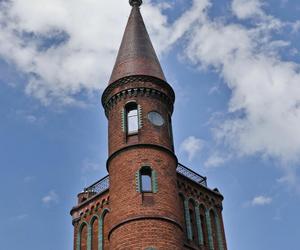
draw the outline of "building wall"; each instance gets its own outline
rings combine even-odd
[[[185,177],[178,174],[178,182],[179,194],[182,203],[181,206],[184,210],[181,214],[185,224],[184,244],[186,249],[213,250],[227,250],[227,247],[222,214],[222,206],[223,196],[216,190],[211,190],[201,185],[197,184]],[[193,216],[194,214],[194,218],[190,218]]]
[[[95,250],[144,249],[151,247],[156,250],[181,249],[212,250],[227,250],[225,234],[222,215],[222,203],[223,197],[218,191],[214,191],[195,183],[189,179],[179,174],[176,177],[179,192],[170,188],[165,180],[170,175],[169,171],[158,173],[161,177],[159,181],[166,186],[160,188],[169,190],[163,195],[155,197],[155,194],[145,194],[137,193],[135,189],[136,185],[135,180],[129,180],[127,183],[119,183],[120,190],[115,193],[126,194],[126,188],[131,191],[127,193],[135,193],[134,197],[118,195],[115,213],[111,213],[111,198],[108,191],[100,195],[96,195],[81,203],[72,211],[74,230],[74,250]],[[164,208],[164,204],[169,205],[178,201],[180,205],[174,211],[174,206],[170,206],[167,214],[165,209],[160,209],[160,203]],[[136,158],[135,154],[139,156],[141,152],[136,152],[128,155],[128,160]],[[124,169],[121,163],[115,157],[115,163],[122,169]],[[181,227],[167,220],[168,218],[179,222]],[[132,174],[124,172],[119,174],[128,175],[130,179]],[[88,237],[88,229],[90,228],[92,236]],[[188,217],[186,208],[192,212]],[[78,240],[79,235],[82,237],[79,245]],[[196,212],[197,208],[199,212],[198,217]],[[124,222],[124,223],[118,226],[119,222]],[[167,169],[166,165],[161,169]],[[100,228],[100,220],[103,224]],[[193,236],[189,235],[189,229]],[[173,160],[165,158],[169,161]],[[194,215],[194,219],[190,218]]]
[[[110,249],[109,247],[108,232],[110,224],[109,192],[107,191],[99,195],[96,194],[83,202],[81,202],[79,198],[79,204],[71,210],[71,214],[73,219],[74,233],[74,250],[103,250]]]
[[[178,242],[182,242],[182,235],[183,235],[179,209],[179,198],[176,194],[178,193],[176,181],[176,160],[170,153],[164,152],[159,149],[143,147],[139,148],[131,149],[120,154],[111,160],[109,169],[111,180],[110,196],[111,208],[111,222],[112,226],[111,233],[111,239],[112,249],[122,249],[123,244],[128,244],[129,249],[142,249],[143,244],[147,244],[158,249],[165,245],[169,242],[169,248],[175,246],[179,247]],[[156,172],[157,180],[157,192],[145,193],[137,191],[136,174],[142,166],[149,166]],[[157,240],[156,234],[159,234],[162,241]],[[136,241],[130,241],[135,237]]]
[[[170,133],[171,125],[170,120],[173,110],[172,98],[168,97],[173,93],[167,83],[162,83],[156,79],[152,82],[147,78],[141,80],[132,77],[133,82],[126,83],[127,86],[115,84],[115,88],[109,87],[103,95],[103,98],[106,102],[105,106],[109,124],[108,132],[109,154],[110,155],[122,148],[132,144],[138,144],[149,143],[165,147],[173,151],[173,139]],[[138,136],[126,136],[123,125],[124,122],[122,113],[127,103],[135,102],[139,105],[141,113],[139,118],[140,126]],[[157,111],[161,114],[165,121],[165,123],[162,127],[152,125],[148,120],[147,116],[150,111]]]

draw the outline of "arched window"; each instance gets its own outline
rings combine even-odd
[[[157,180],[156,171],[152,169],[152,168],[148,166],[144,166],[139,170],[137,171],[136,176],[136,188],[138,192],[146,193],[149,192],[155,193],[158,191]]]
[[[181,193],[180,192],[179,196],[181,208],[182,215],[184,230],[185,236],[184,234],[185,241],[187,238],[187,233],[188,235],[187,228],[186,224],[187,222],[185,210],[185,198],[183,194]]]
[[[214,248],[218,250],[222,250],[224,249],[223,244],[223,239],[222,235],[221,226],[218,214],[216,212],[214,209],[211,209],[210,212],[211,224],[212,228],[212,232]]]
[[[205,215],[206,219],[206,223],[208,236],[208,242],[209,250],[215,250],[214,244],[213,231],[212,227],[211,214],[209,209],[206,209]]]
[[[189,200],[189,210],[191,226],[192,236],[192,240],[194,244],[197,244],[198,240],[198,233],[196,221],[195,206],[195,204],[193,200]]]
[[[102,216],[102,237],[101,235],[102,239],[102,248],[100,248],[101,250],[108,249],[109,247],[109,239],[108,237],[109,231],[108,231],[109,229],[107,225],[107,220],[108,210],[104,210]]]
[[[131,102],[127,104],[125,109],[126,113],[126,124],[127,134],[133,134],[138,132],[139,126],[139,119],[138,110],[138,106],[135,102]]]
[[[141,186],[141,191],[144,192],[152,192],[152,172],[151,168],[147,167],[149,168],[143,168],[140,170]]]
[[[211,208],[210,212],[211,226],[212,230],[212,234],[214,249],[219,249],[218,246],[217,234],[216,219],[215,213]]]
[[[98,246],[99,227],[99,221],[97,217],[93,217],[90,224],[91,230],[91,250],[97,250],[99,249]]]
[[[168,131],[171,143],[172,148],[174,151],[174,143],[173,136],[172,121],[171,116],[172,115],[168,114]]]
[[[205,207],[202,205],[199,206],[200,213],[201,229],[202,229],[203,237],[203,245],[206,246],[208,245],[208,235],[206,222],[205,213],[206,210]]]
[[[88,238],[88,224],[85,222],[83,222],[79,227],[78,231],[77,240],[77,250],[87,250]]]

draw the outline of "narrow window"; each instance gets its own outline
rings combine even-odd
[[[198,236],[196,220],[195,208],[195,204],[194,201],[190,200],[189,203],[190,222],[191,222],[192,239],[191,239],[196,245],[198,242]]]
[[[208,230],[207,232],[208,228],[206,223],[206,219],[205,212],[206,210],[204,206],[202,205],[199,206],[200,214],[201,225],[203,236],[203,244],[204,246],[208,246]]]
[[[184,227],[185,239],[187,239],[187,225],[186,227],[187,220],[185,210],[185,199],[184,197],[181,193],[179,194],[181,207],[183,221],[184,223],[183,222]]]
[[[86,223],[85,223],[81,225],[79,229],[78,242],[78,249],[81,250],[87,250],[88,238],[87,240],[88,236],[88,227]]]
[[[171,116],[172,115],[168,114],[168,130],[169,136],[171,143],[172,148],[174,151],[174,145],[173,136],[172,121]]]
[[[127,132],[128,134],[132,134],[138,132],[139,127],[138,112],[138,108],[136,103],[129,103],[126,107],[126,112],[127,118],[126,116],[127,122]]]
[[[203,245],[206,246],[207,246],[207,235],[205,221],[205,217],[202,213],[200,216],[201,220],[201,226],[203,234]]]
[[[142,168],[140,172],[141,176],[141,191],[144,192],[152,192],[152,172],[151,168]]]
[[[155,170],[148,166],[144,166],[136,172],[136,188],[137,192],[147,193],[148,192],[156,193],[158,192],[158,188],[157,175]]]
[[[98,232],[99,227],[99,223],[98,218],[94,217],[91,222],[90,224],[91,228],[91,250],[98,250],[98,238],[99,232]]]

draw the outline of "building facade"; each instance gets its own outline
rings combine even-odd
[[[107,168],[109,175],[90,186],[78,195],[78,203],[71,211],[74,228],[74,250],[177,250],[187,249],[216,250],[227,250],[222,214],[222,203],[223,197],[217,189],[212,190],[207,187],[206,178],[179,164],[174,151],[172,124],[172,116],[175,99],[175,94],[172,88],[167,82],[146,29],[140,10],[142,0],[129,0],[132,8],[109,84],[102,96],[102,102],[108,122],[109,155],[107,161]]]

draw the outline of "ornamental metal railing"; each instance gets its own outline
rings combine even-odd
[[[90,192],[95,194],[102,193],[109,189],[109,175],[106,176],[93,184],[90,186],[84,189],[85,192]]]
[[[181,175],[197,183],[206,187],[207,187],[207,178],[203,176],[202,176],[190,169],[181,164],[178,164],[176,171]],[[90,186],[84,189],[85,192],[90,192],[96,194],[102,193],[109,189],[109,175],[108,175],[96,182]]]
[[[176,171],[180,174],[197,183],[198,184],[202,185],[206,187],[207,187],[207,178],[197,173],[181,164],[178,164]]]

